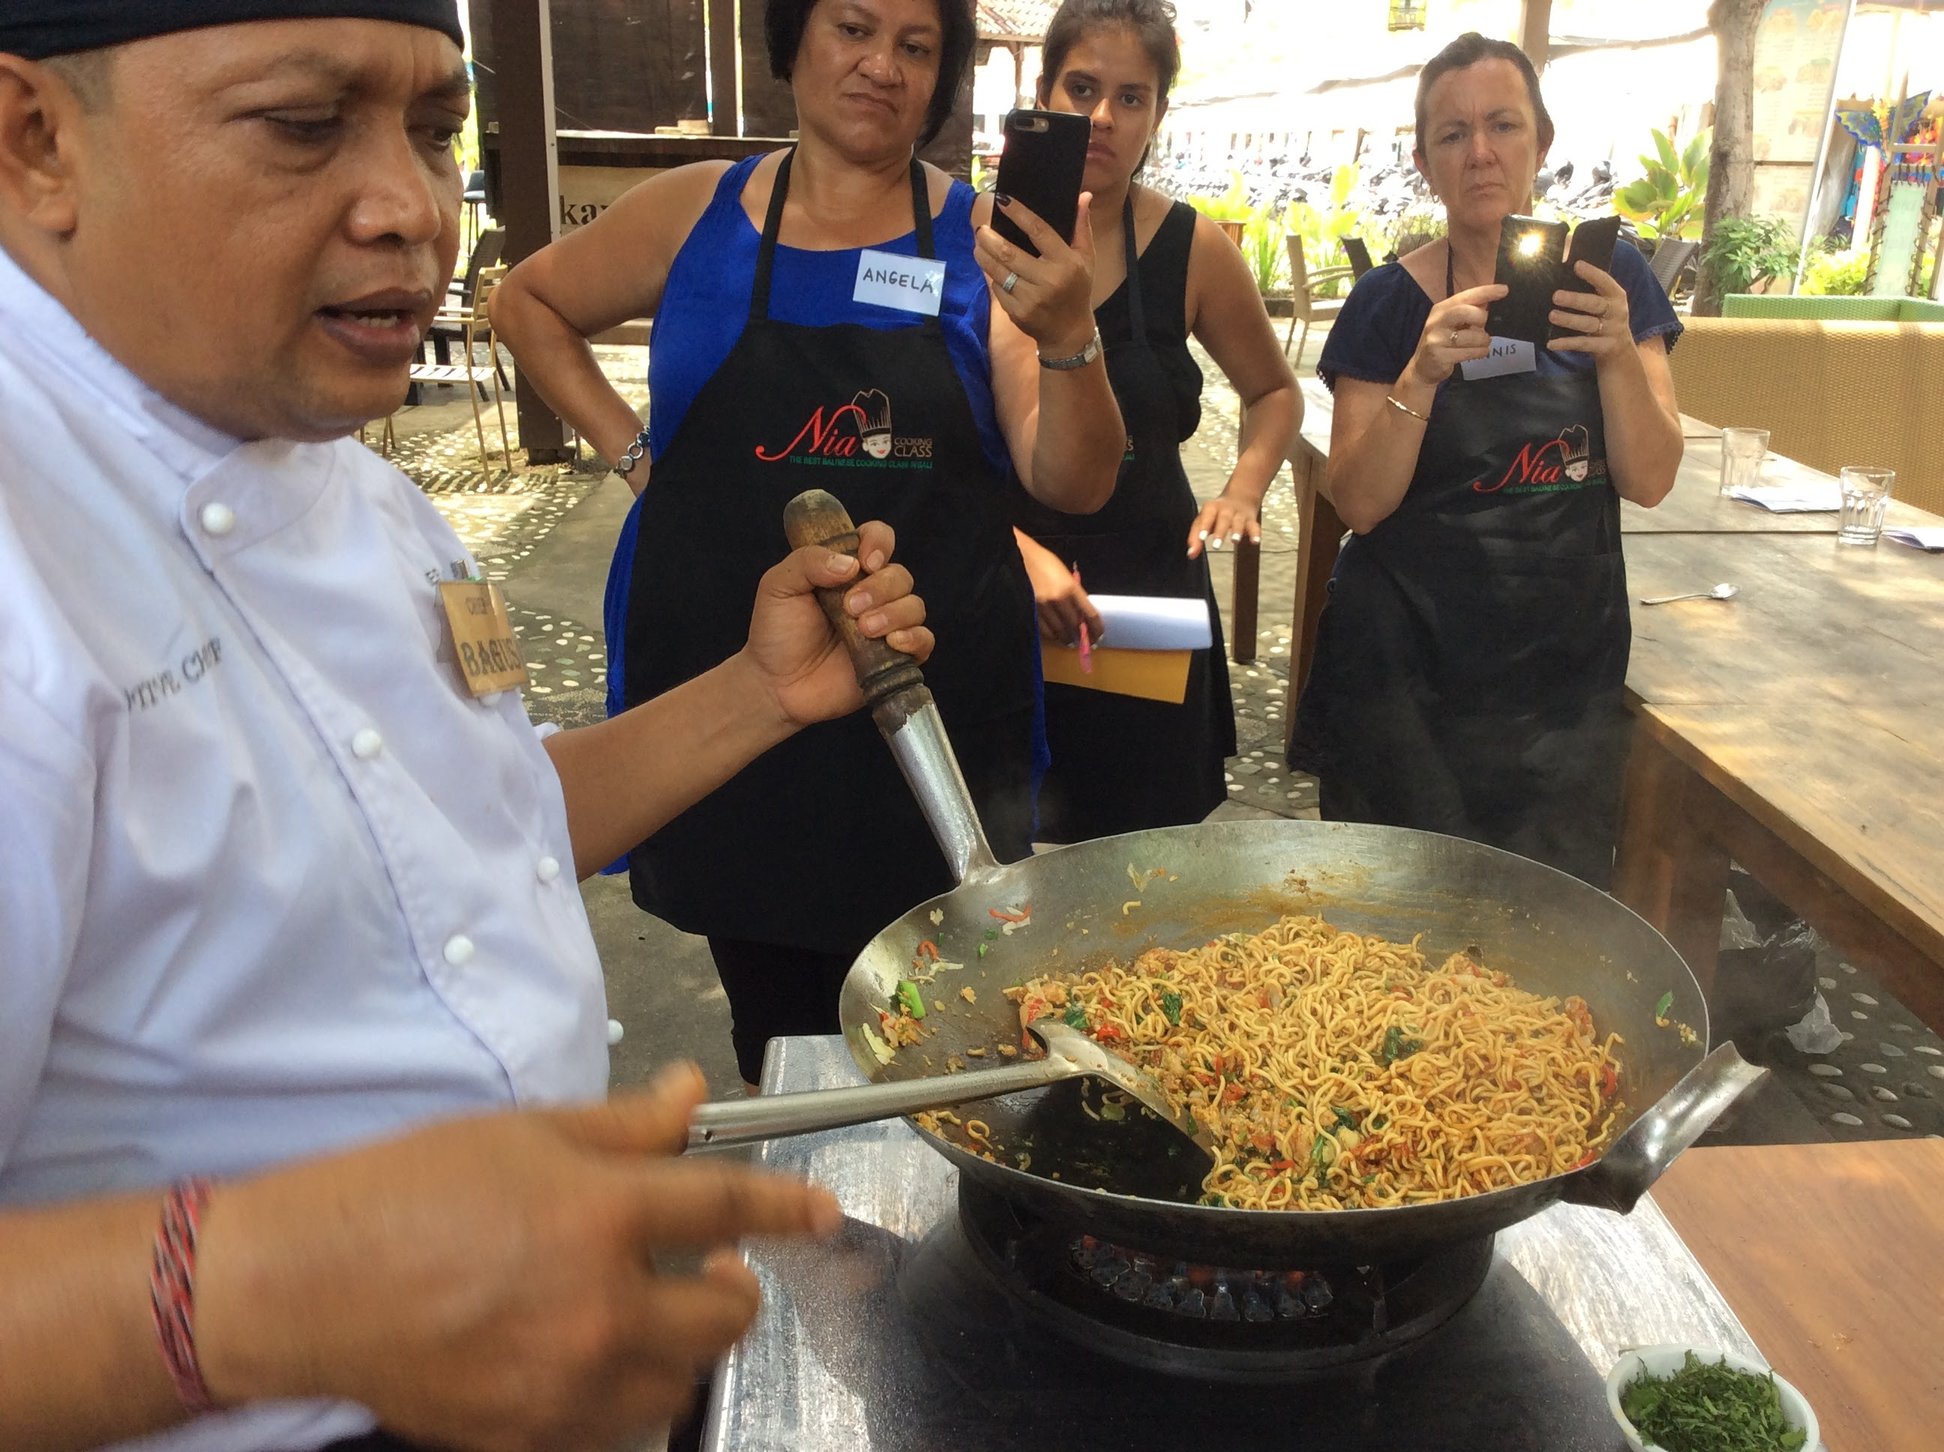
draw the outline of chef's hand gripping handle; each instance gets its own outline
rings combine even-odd
[[[879,728],[888,737],[896,732],[914,712],[933,701],[917,661],[880,639],[865,636],[843,603],[849,587],[817,589],[818,601],[848,649],[862,693]],[[841,502],[824,490],[810,490],[796,496],[784,508],[784,528],[792,549],[815,546],[857,558],[860,546],[858,531]]]
[[[818,600],[846,645],[866,701],[922,811],[957,882],[999,871],[963,776],[917,661],[882,640],[865,637],[844,606],[845,589],[818,589]],[[855,556],[860,546],[857,530],[840,501],[823,490],[808,490],[785,506],[784,525],[791,547],[816,546]]]
[[[1567,1179],[1562,1196],[1566,1200],[1626,1213],[1666,1170],[1677,1155],[1693,1145],[1723,1111],[1764,1076],[1768,1070],[1745,1062],[1731,1043],[1723,1043],[1693,1068],[1652,1108],[1635,1120],[1595,1162]]]

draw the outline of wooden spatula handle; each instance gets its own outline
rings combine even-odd
[[[817,590],[819,602],[848,649],[861,690],[878,726],[888,737],[902,727],[910,715],[933,701],[917,661],[880,639],[865,636],[843,603],[846,589],[826,588]],[[857,558],[860,545],[857,529],[841,502],[824,490],[809,490],[797,496],[785,506],[784,525],[791,547],[817,546]]]

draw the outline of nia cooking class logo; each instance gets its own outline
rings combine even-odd
[[[924,469],[932,468],[933,439],[899,436],[893,428],[891,399],[880,389],[859,390],[849,403],[833,406],[819,404],[793,437],[779,447],[756,446],[755,457],[764,463],[790,463],[849,468]]]
[[[1541,441],[1527,440],[1496,480],[1485,474],[1470,485],[1474,492],[1518,494],[1573,491],[1606,482],[1607,470],[1604,458],[1592,458],[1589,430],[1577,424],[1564,428],[1557,437]]]

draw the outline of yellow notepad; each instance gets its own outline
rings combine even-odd
[[[1188,650],[1127,650],[1095,647],[1091,652],[1092,672],[1083,672],[1076,648],[1041,643],[1046,681],[1177,704],[1184,701],[1192,652]]]

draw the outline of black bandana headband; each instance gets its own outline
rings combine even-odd
[[[0,0],[0,52],[37,60],[185,30],[256,20],[323,18],[381,19],[422,26],[440,31],[462,47],[465,41],[459,22],[457,0]]]

